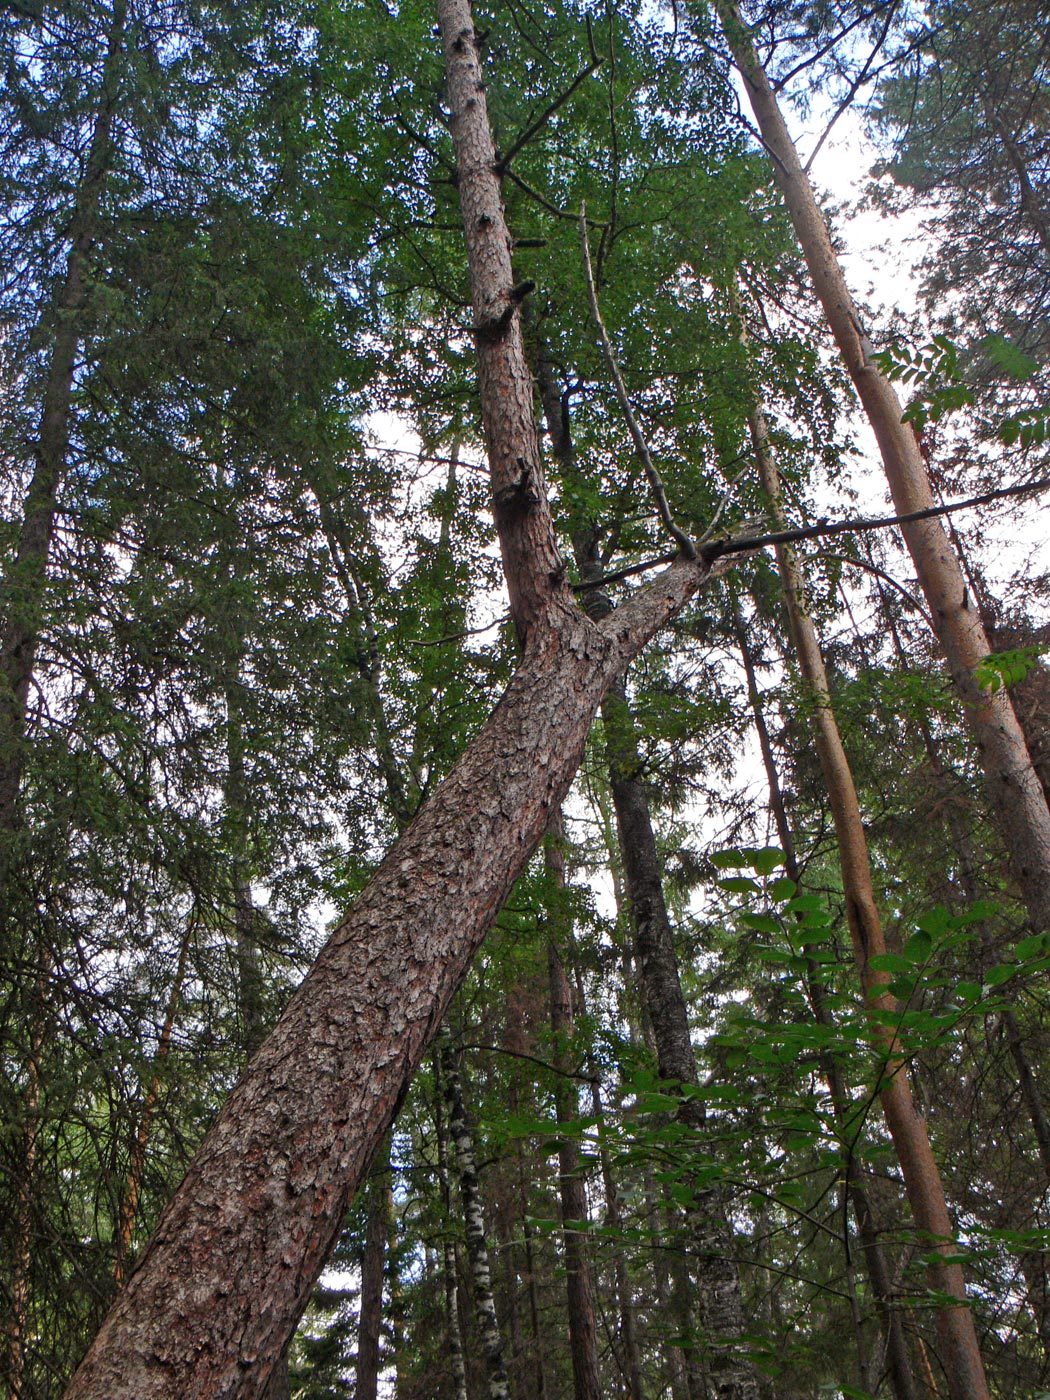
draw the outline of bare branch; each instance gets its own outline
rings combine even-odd
[[[644,469],[662,522],[684,556],[690,559],[697,558],[696,547],[690,537],[675,523],[669,507],[663,482],[653,462],[644,436],[634,415],[622,376],[600,312],[590,255],[585,208],[581,203],[579,222],[581,246],[590,308],[599,337],[606,364],[612,378],[617,399],[625,418],[635,449]]]
[[[1050,489],[1050,476],[1035,481],[995,490],[967,499],[902,515],[834,522],[823,520],[812,526],[780,531],[757,536],[744,534],[702,544],[700,551],[702,557],[712,560],[729,555],[752,552],[768,545],[784,544],[851,533],[862,533],[949,514],[1001,500]],[[625,579],[669,564],[678,556],[676,550],[604,575],[600,578],[573,585],[575,592],[582,592]],[[860,568],[871,567],[871,572],[882,572],[862,561],[846,557],[845,562],[854,563]],[[925,610],[907,593],[909,599],[923,616],[928,618]],[[897,587],[902,587],[887,575],[882,575]]]
[[[547,107],[521,134],[514,142],[506,153],[500,156],[497,165],[497,171],[502,175],[507,173],[514,158],[539,132],[551,118],[572,96],[580,86],[604,61],[603,57],[595,52],[589,17],[588,17],[587,26],[593,59],[592,63],[579,74],[565,90],[550,103]]]
[[[1032,482],[994,490],[971,498],[904,514],[877,518],[834,522],[823,520],[810,527],[780,531],[757,537],[737,537],[711,542],[703,547],[704,556],[712,559],[773,544],[789,543],[814,538],[825,538],[840,534],[865,532],[938,517],[1000,500],[1050,489],[1050,476]]]

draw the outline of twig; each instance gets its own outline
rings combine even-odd
[[[490,631],[508,621],[510,616],[509,612],[490,623],[485,625],[433,639],[408,639],[410,645],[421,647],[432,647],[463,639]]]
[[[600,1085],[600,1079],[591,1075],[562,1069],[540,1058],[523,1051],[509,1049],[505,1046],[499,1046],[462,1042],[460,1049],[504,1055],[531,1063],[562,1077],[593,1084]]]
[[[399,115],[394,115],[394,124],[399,127],[423,149],[427,151],[430,155],[450,173],[455,175],[456,169],[454,162],[450,161],[429,139],[415,129],[406,119]]]
[[[856,78],[852,81],[846,94],[841,100],[803,167],[804,173],[808,176],[815,160],[838,120],[854,100],[858,91],[869,79],[869,74],[877,54],[885,42],[890,25],[898,7],[898,0],[892,0],[887,9],[885,21],[877,41]]]
[[[934,631],[932,619],[924,607],[910,591],[890,574],[868,560],[861,559],[828,551],[818,551],[815,557],[836,561],[852,567],[856,567],[872,574],[888,584],[902,595],[913,609],[922,617],[932,630]]]
[[[719,521],[733,495],[733,490],[746,469],[746,463],[744,468],[734,476],[730,478],[726,489],[723,493],[712,517],[706,528],[697,543],[702,546],[713,536]]]
[[[506,153],[500,156],[497,163],[497,169],[500,174],[506,175],[514,158],[547,123],[554,114],[568,101],[578,88],[604,61],[603,57],[595,52],[592,34],[588,17],[587,26],[593,61],[572,82],[525,130],[514,142]]]
[[[543,208],[553,215],[562,219],[577,223],[577,216],[571,212],[560,208],[515,173],[513,169],[509,169],[504,174],[525,193]],[[593,228],[604,230],[606,225],[590,218],[587,223]]]
[[[634,415],[622,376],[600,312],[589,250],[585,206],[581,204],[579,220],[580,238],[590,309],[598,333],[607,367],[613,380],[616,396],[627,423],[636,452],[644,468],[661,519],[668,532],[678,545],[681,553],[691,559],[696,558],[696,547],[690,537],[674,521],[669,507],[663,482],[651,458],[646,441]]]

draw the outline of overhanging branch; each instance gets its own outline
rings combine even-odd
[[[787,544],[809,539],[826,538],[842,534],[869,532],[947,515],[1005,499],[1013,498],[1050,489],[1050,476],[1030,482],[993,490],[973,497],[901,515],[833,522],[824,519],[811,526],[768,533],[760,536],[731,536],[725,539],[709,541],[701,547],[700,553],[705,559],[712,560],[729,555],[750,552],[768,545]],[[607,574],[601,578],[573,585],[576,592],[580,592],[607,585],[671,563],[680,554],[677,550]]]

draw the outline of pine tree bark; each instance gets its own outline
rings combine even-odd
[[[481,392],[494,510],[514,617],[525,638],[523,658],[494,713],[388,855],[332,937],[230,1097],[158,1224],[158,1230],[67,1389],[68,1400],[212,1400],[259,1397],[339,1233],[340,1223],[481,940],[567,792],[581,758],[588,729],[605,690],[656,632],[719,570],[703,558],[678,560],[597,627],[576,607],[557,548],[540,465],[530,377],[524,360],[510,257],[473,27],[465,0],[441,0],[440,15],[474,300]]]
[[[1036,931],[1050,928],[1050,811],[1006,688],[992,694],[978,686],[974,669],[991,651],[978,611],[940,518],[912,522],[901,527],[942,649],[984,768],[986,789],[1010,859],[1012,874]],[[819,299],[842,358],[878,442],[894,506],[901,515],[934,506],[929,480],[911,425],[902,421],[902,407],[892,386],[873,361],[872,349],[850,294],[828,230],[770,84],[734,0],[711,0],[742,78]]]
[[[887,952],[873,887],[865,833],[850,766],[839,734],[816,630],[805,603],[804,584],[792,549],[778,544],[776,552],[800,672],[810,691],[813,735],[834,819],[849,928],[866,1003],[873,1012],[872,1037],[883,1057],[885,1067],[878,1095],[901,1169],[915,1225],[933,1261],[928,1266],[929,1287],[938,1294],[958,1301],[937,1306],[937,1326],[952,1400],[990,1400],[972,1315],[968,1306],[961,1267],[955,1261],[954,1231],[923,1117],[914,1104],[904,1059],[893,1027],[883,1013],[896,1013],[896,1003],[888,990],[889,974],[872,968],[871,960]],[[763,414],[757,406],[749,413],[749,429],[758,472],[777,529],[783,525],[780,485]]]

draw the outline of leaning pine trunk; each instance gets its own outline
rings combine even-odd
[[[440,15],[477,327],[481,394],[495,515],[514,616],[526,639],[522,661],[492,716],[389,854],[332,937],[230,1097],[165,1211],[141,1262],[108,1316],[67,1392],[68,1400],[256,1400],[295,1327],[340,1229],[344,1215],[478,946],[567,793],[602,695],[635,655],[713,574],[706,561],[680,559],[598,627],[577,608],[556,544],[543,482],[529,373],[522,350],[510,255],[474,31],[466,0],[441,0]]]

